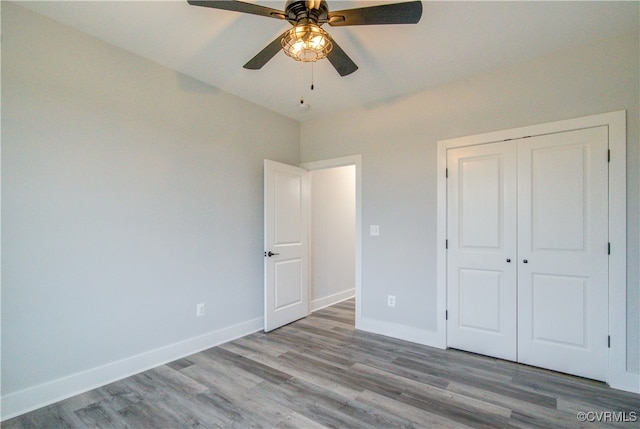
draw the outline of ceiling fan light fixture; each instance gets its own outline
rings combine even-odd
[[[304,23],[299,23],[288,31],[281,40],[282,48],[286,55],[298,61],[307,62],[314,62],[322,59],[326,57],[332,49],[333,45],[327,32],[323,30],[320,26],[312,22],[306,22]]]

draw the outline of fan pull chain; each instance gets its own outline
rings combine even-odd
[[[305,80],[305,62],[300,62],[300,102],[299,106],[301,110],[306,110],[310,107],[307,103],[305,99],[305,94],[307,82]],[[312,61],[311,63],[311,80],[310,89],[312,92],[315,88],[314,81],[314,66]]]
[[[301,92],[300,101],[300,106],[304,105],[304,62],[300,62],[300,73],[301,77],[300,82],[300,94]]]

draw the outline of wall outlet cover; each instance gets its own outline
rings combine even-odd
[[[206,307],[205,308],[205,303],[198,303],[196,307],[196,315],[197,317],[201,317],[205,315]]]

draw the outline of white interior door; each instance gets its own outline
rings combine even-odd
[[[264,161],[264,172],[265,262],[265,310],[264,314],[265,324],[264,330],[267,332],[304,317],[308,315],[308,202],[307,170],[269,160]]]
[[[518,141],[518,200],[519,243],[518,290],[519,296],[518,361],[524,363],[600,380],[607,379],[608,294],[608,132],[606,126],[529,138]]]
[[[448,185],[448,247],[447,344],[452,347],[516,361],[516,269],[517,265],[516,244],[516,155],[515,146],[508,142],[452,149],[447,152]]]

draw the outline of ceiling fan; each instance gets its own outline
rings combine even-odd
[[[288,0],[283,11],[255,4],[232,0],[211,0],[207,1],[195,0],[187,0],[190,5],[247,13],[288,21],[293,27],[280,35],[244,65],[244,68],[255,70],[262,68],[281,49],[289,56],[299,61],[314,62],[326,57],[342,77],[357,71],[358,67],[327,32],[320,27],[327,22],[331,26],[375,25],[388,24],[414,24],[419,22],[422,14],[422,4],[420,0],[349,9],[334,12],[330,12],[326,0]]]

